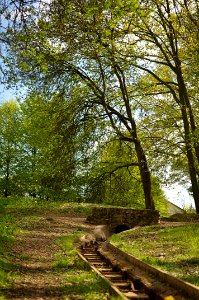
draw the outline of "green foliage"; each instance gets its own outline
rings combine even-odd
[[[99,141],[100,133],[103,141],[114,132],[118,139],[140,144],[144,155],[138,164],[143,164],[143,157],[146,157],[152,171],[163,181],[190,181],[190,176],[196,204],[199,203],[199,190],[197,186],[199,158],[198,131],[198,27],[197,20],[198,8],[196,0],[185,4],[182,0],[171,2],[166,6],[163,0],[157,1],[152,0],[140,2],[136,0],[94,1],[84,2],[55,0],[43,6],[20,2],[20,17],[15,18],[16,14],[12,5],[2,9],[3,18],[10,20],[8,30],[2,31],[2,36],[8,42],[5,63],[10,72],[6,72],[9,82],[19,80],[30,88],[34,87],[47,95],[45,99],[39,99],[38,95],[31,95],[32,99],[26,104],[30,112],[39,111],[33,118],[31,113],[27,113],[26,126],[30,133],[31,145],[36,144],[37,155],[33,155],[32,160],[35,164],[35,169],[31,176],[28,168],[25,178],[31,179],[27,183],[32,194],[39,193],[45,198],[70,197],[77,200],[85,198],[85,191],[90,189],[90,183],[86,182],[86,177],[91,169],[92,160],[83,165],[83,157],[89,158]],[[116,203],[120,201],[117,195],[118,181],[125,194],[129,191],[128,180],[122,185],[120,180],[128,177],[120,171],[105,184],[102,180],[92,188],[96,195],[100,193],[96,201],[100,202],[104,195],[103,189],[107,191],[111,184],[116,191]],[[140,180],[139,173],[130,169],[136,179]],[[141,195],[139,183],[137,184],[138,194]],[[134,198],[133,192],[128,198]],[[27,8],[31,13],[25,14]],[[67,176],[70,172],[72,179]],[[136,202],[140,203],[140,196]],[[97,162],[101,160],[98,155]],[[123,202],[129,203],[128,199]]]
[[[29,177],[29,191],[33,190],[43,198],[58,199],[67,199],[70,201],[78,201],[81,197],[81,182],[79,186],[78,175],[84,172],[83,159],[84,153],[89,149],[93,138],[93,132],[96,128],[94,119],[87,115],[87,110],[84,99],[78,95],[82,92],[81,87],[77,88],[71,83],[71,88],[64,92],[54,93],[51,97],[43,93],[39,94],[35,92],[29,95],[22,107],[23,111],[24,123],[26,127],[28,142],[29,146],[34,150],[32,157],[32,171]]]
[[[116,140],[106,142],[106,146],[101,151],[101,161],[99,161],[97,165],[93,165],[92,173],[90,173],[90,186],[88,189],[87,199],[92,202],[124,207],[130,207],[140,209],[145,209],[143,190],[138,167],[136,164],[136,157],[134,149],[127,143]],[[165,196],[160,186],[158,178],[152,176],[152,191],[156,207],[163,215],[167,215],[167,204]]]
[[[13,194],[20,195],[29,194],[33,196],[38,196],[49,199],[70,198],[70,194],[73,189],[71,186],[73,179],[75,167],[76,145],[77,140],[81,138],[81,133],[78,133],[78,124],[75,119],[75,114],[81,109],[73,103],[74,107],[70,107],[63,95],[56,94],[50,99],[44,94],[39,94],[34,92],[26,96],[28,97],[19,106],[16,102],[12,101],[6,103],[1,106],[1,130],[0,132],[1,142],[0,152],[2,153],[0,162],[1,166],[1,170],[0,191],[6,196]],[[72,195],[72,199],[80,197],[76,191],[76,195]]]
[[[22,145],[23,137],[23,128],[21,122],[20,108],[16,102],[12,100],[5,103],[0,106],[0,142],[1,140],[0,149],[0,193],[6,197],[10,194],[16,191],[20,192],[19,184],[20,182],[21,173],[25,166],[23,162],[25,151]]]

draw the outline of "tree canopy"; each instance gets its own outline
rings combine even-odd
[[[170,170],[171,174],[190,182],[197,213],[199,213],[199,189],[198,178],[199,174],[198,103],[198,95],[197,86],[199,70],[198,61],[198,44],[199,7],[197,0],[151,0],[139,1],[135,0],[65,1],[61,0],[45,1],[13,1],[6,0],[1,6],[2,17],[6,25],[0,34],[6,45],[6,55],[4,59],[7,82],[19,81],[29,89],[44,94],[51,112],[48,116],[56,119],[56,126],[49,129],[47,136],[53,136],[54,162],[60,157],[73,157],[72,162],[83,162],[84,155],[92,156],[94,152],[90,147],[97,148],[106,141],[115,139],[133,149],[133,156],[125,161],[124,165],[131,164],[135,173],[139,172],[146,208],[155,208],[152,190],[152,176],[160,176]],[[90,169],[91,161],[86,167],[80,167],[82,173]],[[63,176],[65,170],[59,170]]]

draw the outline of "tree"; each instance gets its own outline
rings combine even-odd
[[[189,85],[186,78],[187,64],[189,60],[189,53],[192,43],[184,50],[183,46],[188,45],[185,43],[187,32],[187,27],[184,21],[196,16],[198,13],[198,7],[196,2],[190,3],[180,1],[151,1],[141,3],[140,8],[147,11],[144,15],[140,17],[137,23],[135,23],[131,31],[137,39],[136,43],[139,47],[143,43],[146,47],[141,51],[139,57],[135,51],[133,56],[142,59],[142,63],[133,63],[133,66],[149,74],[154,78],[155,84],[163,87],[164,92],[169,92],[178,108],[181,114],[181,119],[183,123],[184,137],[185,146],[193,194],[197,211],[199,214],[199,196],[198,175],[199,151],[199,146],[197,137],[197,126],[196,115],[194,111],[194,105],[192,100],[189,95]],[[169,78],[164,78],[164,73],[159,72],[160,66],[164,66],[170,75]],[[140,28],[137,30],[137,25]],[[190,13],[192,10],[192,16]]]
[[[163,107],[162,102],[169,103],[168,107],[173,106],[176,112],[172,115],[174,127],[170,134],[170,142],[177,131],[180,134],[171,145],[176,155],[180,153],[186,154],[188,169],[197,212],[199,213],[199,190],[198,181],[199,157],[197,103],[198,94],[194,84],[198,77],[198,15],[199,11],[197,1],[171,0],[147,0],[140,3],[136,0],[120,1],[115,0],[91,1],[66,1],[54,0],[50,4],[40,1],[36,1],[37,5],[24,5],[15,13],[14,26],[12,31],[9,27],[8,37],[10,48],[10,68],[17,66],[11,73],[24,82],[30,83],[31,81],[49,91],[56,90],[67,90],[68,76],[80,87],[87,99],[86,104],[89,109],[95,107],[95,112],[99,109],[101,115],[102,111],[117,136],[122,141],[133,142],[138,160],[132,163],[138,164],[144,189],[146,206],[153,208],[153,200],[151,194],[151,177],[148,165],[147,152],[139,129],[146,119],[142,116],[137,123],[137,116],[144,107],[148,88],[150,92],[147,99],[155,105],[151,110],[148,114],[148,119],[154,116],[155,107]],[[148,82],[140,85],[144,73],[148,78]],[[145,88],[144,101],[138,94],[142,94]],[[23,21],[17,23],[19,15]],[[158,118],[159,124],[164,123]],[[47,83],[51,82],[50,89]],[[153,126],[151,130],[157,128]]]
[[[21,123],[20,110],[18,105],[15,101],[11,100],[0,106],[0,137],[1,141],[0,150],[0,167],[1,165],[0,174],[0,185],[1,193],[6,197],[13,193],[19,192],[20,193],[22,189],[21,184],[20,176],[23,171],[25,164],[23,164],[24,152],[22,141],[23,127]]]
[[[10,44],[14,55],[11,56],[12,65],[18,65],[17,74],[19,79],[31,79],[37,84],[41,84],[45,89],[50,79],[51,84],[50,88],[57,89],[66,89],[65,83],[69,74],[73,80],[82,84],[84,89],[88,90],[87,97],[90,101],[89,106],[101,107],[106,117],[115,133],[121,140],[125,140],[134,144],[137,157],[136,165],[138,165],[141,176],[145,198],[145,207],[154,209],[154,204],[151,191],[151,177],[145,153],[141,142],[138,135],[134,112],[134,104],[131,95],[131,89],[133,82],[132,73],[128,68],[128,61],[122,63],[116,52],[116,46],[120,37],[114,29],[113,24],[119,22],[120,16],[118,7],[114,12],[111,2],[107,4],[103,2],[99,5],[95,3],[70,1],[71,2],[53,1],[46,10],[45,8],[37,18],[35,22],[34,17],[29,20],[25,19],[29,26],[17,31],[11,31],[10,37],[14,43]],[[25,47],[26,51],[22,53],[21,49]]]
[[[29,161],[30,165],[29,184],[29,193],[35,196],[39,194],[41,197],[50,198],[58,198],[63,197],[63,190],[68,188],[72,180],[72,176],[74,172],[75,164],[75,158],[74,144],[72,140],[76,132],[75,125],[73,129],[69,119],[67,119],[69,113],[66,108],[66,104],[63,99],[63,95],[55,94],[50,98],[43,93],[39,93],[38,90],[28,94],[22,105],[23,117],[26,134],[26,142],[29,147]]]
[[[87,178],[87,185],[88,183],[86,198],[92,202],[103,203],[126,207],[140,208],[144,208],[144,201],[143,203],[144,196],[139,172],[138,168],[131,163],[136,154],[134,148],[128,142],[121,142],[119,139],[111,139],[106,141],[104,147],[100,149],[100,158],[97,164],[94,164],[89,174],[89,181]],[[157,208],[161,210],[161,212],[167,213],[167,203],[163,192],[160,187],[159,180],[152,175],[152,186],[155,204]]]

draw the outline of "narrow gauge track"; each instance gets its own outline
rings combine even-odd
[[[143,299],[154,300],[190,300],[199,299],[194,297],[185,295],[183,290],[179,290],[178,287],[176,289],[171,286],[168,282],[159,280],[157,276],[150,276],[146,270],[135,267],[135,270],[132,271],[133,266],[129,266],[122,263],[119,257],[116,252],[112,257],[111,252],[107,256],[105,251],[102,249],[100,244],[93,244],[95,245],[90,245],[83,248],[78,248],[78,253],[81,258],[90,265],[90,266],[103,280],[107,282],[110,287],[110,294],[117,296],[125,300],[132,299],[145,300]]]
[[[137,299],[141,300],[148,299],[156,299],[150,297],[144,290],[142,286],[138,282],[134,281],[130,278],[125,270],[122,270],[116,266],[113,266],[109,260],[102,256],[98,250],[98,245],[91,245],[84,248],[85,249],[79,248],[79,256],[85,261],[90,264],[91,268],[101,276],[109,285],[111,294],[118,296],[124,299]]]

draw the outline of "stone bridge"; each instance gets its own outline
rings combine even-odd
[[[122,231],[127,230],[136,226],[144,226],[149,225],[158,224],[159,220],[159,212],[155,210],[146,209],[140,210],[135,209],[119,208],[94,208],[92,209],[92,213],[91,215],[87,217],[87,222],[90,223],[99,225],[100,224],[107,225],[109,229],[110,233],[110,234],[122,232]]]

